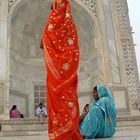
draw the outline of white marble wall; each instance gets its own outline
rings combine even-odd
[[[116,101],[116,105],[117,109],[127,109],[127,96],[125,92],[126,91],[114,91],[114,95],[113,93],[114,97],[115,101]],[[121,97],[121,98],[120,99],[120,97]]]
[[[10,102],[9,105],[10,103],[10,108],[8,109],[11,109],[13,105],[17,105],[17,109],[23,114],[24,114],[25,117],[27,117],[28,113],[26,109],[27,109],[28,105],[27,107],[28,104],[27,103],[26,97],[22,96],[21,97],[22,93],[21,95],[17,92],[18,93],[14,92],[17,94],[13,94],[11,93],[9,97]]]
[[[0,95],[1,94],[5,95],[3,97],[1,96],[3,99],[3,104],[4,102],[3,106],[0,107],[3,108],[3,112],[1,112],[0,117],[1,119],[1,116],[5,118],[7,118],[9,111],[8,113],[9,101],[8,99],[9,95],[8,97],[9,92],[8,94],[9,88],[9,76],[8,78],[9,71],[7,70],[9,67],[9,53],[8,49],[9,50],[7,46],[7,42],[8,24],[8,0],[1,0],[0,3],[0,83],[4,84],[3,85]],[[3,92],[5,93],[2,93]]]
[[[118,58],[117,47],[115,41],[115,36],[113,24],[113,20],[111,12],[111,8],[110,1],[108,0],[103,0],[104,11],[105,21],[106,27],[106,31],[108,42],[108,47],[110,62],[111,71],[112,75],[112,82],[115,84],[120,84],[121,80],[120,82],[120,72]]]
[[[7,56],[6,53],[7,49],[6,51],[7,35],[7,11],[8,13],[7,8],[7,3],[6,1],[8,0],[3,1],[5,0],[1,0],[0,3],[0,80],[5,80],[6,78],[6,63],[7,65],[6,56]]]
[[[4,49],[0,48],[0,80],[5,80],[6,78],[6,54],[5,56],[6,52],[6,49],[2,48]]]
[[[23,58],[22,62],[19,60],[17,61],[11,58],[11,73],[10,80],[11,82],[10,87],[10,91],[17,91],[15,92],[24,95],[22,96],[26,95],[28,96],[28,100],[27,101],[26,99],[26,104],[30,105],[28,107],[28,109],[20,110],[23,112],[27,115],[29,112],[29,116],[34,116],[34,82],[38,83],[39,82],[43,82],[45,83],[46,76],[44,62],[41,58],[41,60],[35,60],[27,59],[27,60],[23,62],[24,58]],[[17,95],[18,96],[13,96],[11,92],[10,96],[15,98],[15,100],[11,100],[10,104],[18,104],[19,97],[20,99],[22,104],[24,104],[25,101],[21,99],[23,98],[22,97]],[[21,109],[23,109],[22,107]]]

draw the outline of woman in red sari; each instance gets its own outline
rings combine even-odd
[[[47,96],[48,108],[48,130],[49,136],[51,140],[82,140],[78,126],[79,122],[79,109],[77,91],[77,87],[78,81],[77,72],[79,61],[79,54],[78,37],[76,27],[73,20],[70,9],[70,5],[68,0],[55,0],[53,4],[53,8],[49,16],[46,26],[44,30],[42,39],[43,41],[43,46],[47,71],[47,86],[48,92]]]

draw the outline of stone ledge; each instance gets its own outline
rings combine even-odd
[[[5,120],[0,120],[0,125],[19,125],[24,124],[22,125],[27,124],[40,124],[40,119],[36,118],[21,118],[17,119],[13,119]],[[117,122],[130,121],[140,121],[140,116],[118,116],[117,118]],[[47,124],[48,123],[48,119],[46,118],[43,119],[44,124]]]
[[[140,121],[140,115],[135,116],[131,116],[127,115],[129,116],[118,116],[117,118],[117,122],[126,121]]]
[[[21,118],[17,119],[16,117],[16,119],[2,120],[0,120],[0,125],[21,125],[24,124],[22,125],[28,124],[26,125],[33,124],[40,124],[40,119],[36,118]],[[47,118],[44,118],[43,121],[44,124],[47,124],[48,122]]]
[[[2,125],[1,130],[1,132],[7,132],[22,131],[41,131],[48,130],[48,125],[46,124],[41,125],[43,124],[22,124],[20,125]]]
[[[48,134],[47,130],[45,131],[46,130],[42,131],[18,131],[4,132],[0,132],[0,137],[10,137],[15,136],[13,137],[18,136],[32,136],[43,135],[47,135]]]
[[[40,124],[40,119],[36,118],[27,118],[23,119],[18,119],[4,120],[0,120],[1,131],[0,132],[0,137],[4,137],[21,136],[32,136],[47,135],[47,128],[48,130],[47,123],[47,118],[44,119],[44,125]],[[140,130],[140,116],[127,116],[123,117],[118,117],[117,120],[117,129],[116,127],[117,132],[121,132],[125,130],[132,131],[137,129]]]
[[[43,119],[43,126],[41,123],[40,119],[36,118],[24,118],[22,119],[16,119],[4,120],[0,120],[0,131],[3,132],[7,132],[11,133],[9,132],[20,131],[40,131],[38,130],[46,131],[48,128],[47,123],[48,125],[48,121],[47,118]],[[125,128],[132,129],[135,127],[140,127],[140,116],[124,116],[126,117],[122,116],[124,117],[117,117],[117,129],[121,130],[121,129]]]

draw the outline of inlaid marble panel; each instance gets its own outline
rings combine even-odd
[[[111,7],[109,1],[110,0],[103,0],[104,7],[104,11],[105,19],[106,29],[108,41],[108,48],[110,60],[110,65],[112,72],[113,83],[115,84],[116,83],[120,83],[120,75],[119,64],[118,60],[117,47],[115,41],[114,29],[112,28],[114,28],[113,25],[113,21],[111,11]]]
[[[113,95],[116,105],[117,109],[127,109],[127,103],[125,103],[129,101],[126,100],[126,93],[123,91],[115,91],[114,90]]]

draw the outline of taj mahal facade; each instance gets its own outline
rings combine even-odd
[[[132,36],[132,30],[129,18],[129,12],[127,4],[127,0],[70,0],[71,4],[72,12],[78,30],[79,38],[79,44],[81,53],[80,58],[80,63],[78,71],[79,81],[78,90],[79,102],[81,110],[86,103],[90,103],[92,101],[91,97],[91,93],[94,86],[99,83],[103,83],[109,87],[116,104],[119,116],[128,115],[140,114],[139,110],[140,106],[140,86],[133,39]],[[40,48],[41,35],[51,8],[52,0],[0,0],[0,119],[9,119],[9,111],[12,105],[16,104],[21,112],[27,117],[34,117],[36,108],[41,101],[47,108],[46,101],[46,73],[43,52]]]

